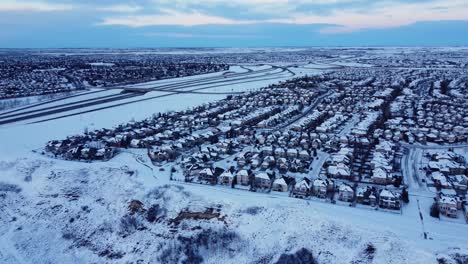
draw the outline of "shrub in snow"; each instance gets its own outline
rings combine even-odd
[[[404,201],[402,202],[409,203],[409,194],[407,190],[405,189],[407,188],[403,188],[401,196],[401,199]]]
[[[168,196],[168,192],[171,191],[176,192],[178,193],[184,189],[182,186],[174,185],[163,185],[163,186],[156,188],[153,189],[147,194],[148,198],[153,199],[158,199],[165,198]]]
[[[362,258],[367,260],[368,262],[372,262],[374,258],[376,250],[375,246],[373,244],[369,243],[365,249],[364,249]]]
[[[431,207],[430,211],[430,215],[435,218],[439,218],[440,216],[440,212],[438,204],[435,202],[434,202]]]
[[[176,240],[168,241],[168,243],[163,246],[165,247],[161,252],[161,254],[158,259],[158,262],[163,263],[184,263],[197,264],[202,263],[207,254],[212,254],[222,256],[233,257],[233,252],[240,250],[239,246],[241,241],[238,234],[225,228],[216,230],[210,228],[191,235],[179,235]]]
[[[145,211],[144,207],[142,202],[138,200],[132,200],[129,204],[128,209],[131,214],[137,213]]]
[[[158,221],[166,216],[167,211],[165,208],[161,208],[158,204],[153,204],[148,210],[146,215],[146,219],[150,222],[153,222]]]
[[[142,222],[140,216],[136,215],[126,215],[121,218],[119,228],[119,233],[123,236],[127,236],[133,233],[138,230],[142,230],[146,229]]]
[[[253,206],[251,207],[246,208],[244,212],[251,215],[256,215],[263,210],[263,207]]]
[[[315,262],[311,251],[307,249],[303,248],[292,254],[282,254],[276,263],[277,264],[314,264]]]
[[[0,192],[13,192],[18,193],[22,190],[21,189],[19,186],[12,184],[0,182]]]
[[[452,258],[458,263],[468,263],[468,255],[466,254],[465,254],[456,253],[452,255]]]
[[[440,264],[463,264],[468,263],[468,255],[459,253],[457,252],[458,253],[446,254],[439,254],[437,258],[437,263]]]

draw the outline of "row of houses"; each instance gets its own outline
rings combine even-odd
[[[63,153],[61,156],[62,158],[70,160],[103,160],[103,161],[111,159],[117,152],[112,148],[106,147],[99,144],[92,144],[94,143],[84,144],[72,145],[66,140],[62,141],[51,141],[46,145],[45,150],[52,153]]]
[[[224,185],[231,187],[241,186],[250,187],[250,190],[257,190],[280,192],[284,193],[289,192],[292,197],[299,198],[317,197],[317,198],[334,200],[335,198],[340,201],[353,203],[354,202],[371,206],[377,206],[388,209],[399,210],[401,205],[400,202],[402,196],[398,192],[366,186],[357,189],[346,183],[335,184],[335,180],[324,178],[320,178],[313,180],[307,178],[297,181],[290,177],[282,177],[276,178],[272,171],[265,172],[261,171],[253,171],[249,169],[241,169],[237,171],[233,168],[225,170],[220,168],[193,166],[184,172],[187,179],[203,183]]]
[[[370,161],[372,172],[371,179],[373,183],[387,185],[385,184],[390,184],[393,178],[392,174],[396,171],[394,167],[395,159],[395,146],[392,142],[381,140],[375,147],[372,157]]]
[[[427,177],[429,176],[428,182],[432,182],[435,187],[439,190],[445,189],[446,190],[452,190],[456,193],[465,194],[468,189],[468,168],[464,157],[452,151],[430,151],[425,154],[425,158],[427,159],[427,164],[425,168]]]
[[[239,128],[257,123],[281,111],[280,107],[271,106],[258,109],[255,102],[249,97],[256,97],[256,93],[237,96],[184,111],[174,112],[159,114],[145,120],[137,122],[133,121],[118,126],[112,129],[101,129],[93,131],[87,131],[82,135],[68,137],[60,147],[55,147],[59,141],[54,141],[49,144],[46,150],[58,156],[62,156],[70,149],[92,142],[99,142],[108,148],[148,148],[159,147],[152,152],[158,152],[162,149],[167,152],[170,149],[181,149],[184,151],[194,146],[203,144],[212,140],[216,137],[222,134],[227,137],[232,137],[234,133],[239,133]],[[236,111],[238,118],[227,120],[218,117],[230,111]],[[210,111],[215,108],[217,111]]]

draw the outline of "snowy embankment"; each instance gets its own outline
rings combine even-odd
[[[339,207],[289,198],[209,186],[168,183],[168,171],[160,171],[142,164],[149,162],[143,153],[131,153],[127,152],[106,163],[84,163],[53,160],[32,153],[31,157],[14,160],[3,159],[0,165],[0,235],[0,263],[83,263],[111,261],[121,263],[140,260],[156,263],[198,262],[213,263],[274,263],[284,254],[293,254],[303,248],[301,255],[310,252],[317,263],[436,263],[436,252],[441,251],[449,258],[451,253],[446,250],[445,245],[451,243],[444,238],[444,243],[424,240],[418,236],[419,230],[406,217],[345,207]]]

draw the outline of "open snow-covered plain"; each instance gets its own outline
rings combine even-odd
[[[224,72],[131,85],[127,87],[151,90],[143,95],[95,105],[84,106],[43,116],[33,117],[27,111],[43,112],[45,108],[57,109],[99,96],[119,95],[123,88],[104,90],[96,94],[88,94],[13,112],[26,119],[0,125],[0,263],[260,263],[275,263],[284,254],[296,254],[305,259],[310,251],[317,263],[436,263],[442,258],[449,263],[456,263],[458,254],[468,254],[468,225],[459,221],[443,221],[427,216],[433,198],[428,191],[410,187],[411,202],[400,211],[393,213],[326,203],[321,201],[296,199],[285,196],[252,192],[229,188],[170,181],[170,165],[161,170],[151,164],[145,150],[126,150],[109,161],[84,163],[50,158],[41,154],[45,142],[90,130],[112,127],[131,120],[141,120],[156,113],[182,110],[224,98],[229,94],[252,91],[294,77],[320,73],[335,66],[358,67],[373,66],[348,60],[341,62],[285,66],[257,65],[232,66],[228,72]],[[239,74],[263,70],[267,71],[242,77],[229,77],[230,74]],[[183,212],[200,212],[195,217]],[[424,210],[424,219],[420,219],[420,210]]]

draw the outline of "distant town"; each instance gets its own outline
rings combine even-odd
[[[30,96],[55,94],[83,90],[90,87],[106,87],[118,85],[180,77],[227,70],[228,66],[223,64],[179,62],[171,58],[157,57],[149,55],[143,56],[136,60],[132,56],[118,55],[106,55],[102,56],[96,55],[46,56],[22,54],[0,54],[0,99],[14,98]],[[106,62],[99,61],[104,59]]]

